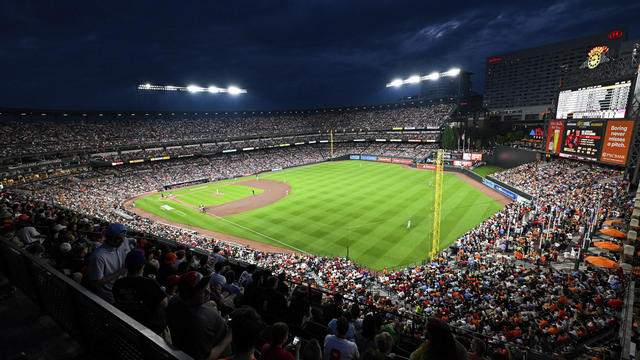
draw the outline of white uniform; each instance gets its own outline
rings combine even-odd
[[[407,225],[407,229],[410,229],[411,227],[411,221],[409,218]]]

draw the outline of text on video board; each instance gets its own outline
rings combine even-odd
[[[574,90],[569,90],[561,91],[559,95],[556,115],[556,119],[621,119],[625,117],[627,104],[631,90],[631,80],[618,82],[610,85],[600,85],[587,87]]]

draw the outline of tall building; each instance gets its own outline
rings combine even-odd
[[[483,103],[489,112],[489,118],[493,120],[512,121],[534,121],[542,118],[542,113],[557,101],[558,91],[564,73],[584,65],[590,50],[597,46],[605,46],[609,48],[607,55],[612,58],[618,58],[622,56],[629,56],[633,42],[627,40],[627,28],[609,30],[608,31],[589,36],[488,57],[486,63],[485,89]]]

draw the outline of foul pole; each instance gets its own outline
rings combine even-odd
[[[331,152],[330,157],[332,161],[333,158],[333,153],[334,155],[333,146],[333,130],[330,130],[330,140]]]
[[[436,176],[434,200],[434,217],[432,234],[433,234],[431,251],[430,253],[430,257],[433,261],[438,253],[440,238],[440,230],[441,210],[442,198],[443,176],[443,160],[444,150],[438,149],[437,153],[436,168]]]

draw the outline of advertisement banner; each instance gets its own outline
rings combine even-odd
[[[506,189],[496,184],[494,184],[494,189],[497,191],[510,198],[513,200],[517,200],[517,195],[509,190]]]
[[[130,160],[129,163],[139,163],[144,162],[144,159],[138,159],[134,160]]]
[[[377,161],[377,157],[376,156],[362,155],[361,158],[363,160],[373,161]]]
[[[156,161],[167,160],[171,158],[168,156],[164,156],[162,157],[155,157],[150,159],[150,161]]]
[[[279,171],[284,169],[281,167],[276,167],[278,168],[274,168],[270,171]]]
[[[381,162],[385,162],[389,163],[391,162],[391,158],[385,157],[378,157],[378,161]]]
[[[432,170],[436,170],[436,165],[430,164],[418,164],[417,167],[420,168]]]
[[[412,160],[406,159],[402,159],[394,158],[392,161],[392,163],[403,164],[412,164],[413,162]]]
[[[480,161],[482,161],[482,153],[463,153],[463,160]]]
[[[470,167],[473,165],[472,162],[473,161],[461,160],[454,160],[453,163],[454,166],[466,167]]]
[[[359,160],[360,158],[360,156],[358,155],[350,155],[350,159],[353,160]]]
[[[604,139],[600,161],[623,165],[627,164],[626,163],[628,151],[633,129],[633,121],[609,121],[607,124],[606,134]]]
[[[124,163],[123,161],[119,161],[117,162],[113,162],[111,163],[113,167],[114,166],[123,165]]]
[[[562,121],[549,121],[549,127],[546,146],[545,150],[552,153],[558,153],[560,150],[560,145],[562,137],[564,122]]]
[[[485,178],[483,178],[483,184],[484,184],[492,188],[494,188],[495,185],[496,184],[491,181]]]
[[[565,129],[564,139],[562,143],[562,152],[570,157],[585,160],[598,160],[600,153],[605,125],[604,121],[576,121],[571,122],[567,122]]]

